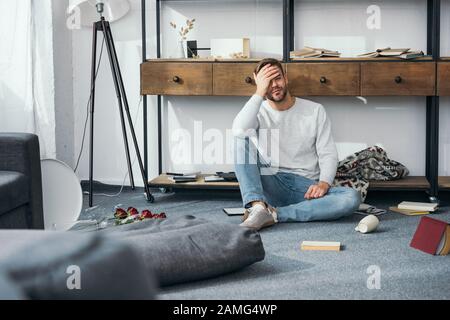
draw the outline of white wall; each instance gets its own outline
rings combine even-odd
[[[52,0],[53,32],[53,48],[54,52],[53,57],[54,62],[55,96],[55,118],[56,126],[55,128],[56,158],[66,163],[73,168],[74,165],[74,125],[73,89],[72,48],[72,31],[66,27],[66,17],[67,1],[56,0]]]
[[[369,30],[364,26],[367,18],[366,8],[372,3],[368,1],[337,0],[307,1],[296,1],[295,17],[296,47],[310,44],[339,49],[346,55],[356,54],[350,49],[356,47],[366,52],[386,45],[426,50],[426,19],[425,0],[377,1],[382,11],[382,26],[380,30]],[[425,97],[367,97],[367,104],[354,97],[322,97],[312,99],[324,104],[332,121],[334,136],[342,156],[346,153],[374,144],[382,144],[390,157],[403,163],[410,169],[412,175],[425,175]],[[175,21],[180,27],[187,19],[196,18],[195,27],[187,38],[197,40],[200,47],[209,47],[210,38],[250,37],[252,56],[257,57],[282,57],[282,1],[267,1],[190,1],[162,2],[162,53],[165,58],[173,52],[176,36],[168,22]],[[225,134],[225,130],[230,127],[234,117],[246,101],[246,97],[165,97],[163,101],[164,117],[164,170],[201,170],[205,172],[233,170],[232,164],[216,165],[197,164],[185,165],[176,165],[171,159],[179,145],[170,142],[170,135],[175,129],[183,128],[193,133],[195,121],[202,121],[203,129],[216,128]],[[113,84],[106,55],[104,55],[97,82],[95,142],[95,180],[120,184],[126,171],[126,165],[121,131]],[[132,0],[132,12],[112,26],[133,118],[139,102],[139,65],[141,60],[140,23],[140,1]],[[74,148],[76,157],[79,149],[89,95],[91,48],[91,29],[81,29],[72,32],[74,127]],[[156,97],[149,97],[149,177],[157,176]],[[147,1],[148,11],[148,57],[155,57],[155,10],[153,1]],[[446,143],[449,129],[443,118],[449,118],[449,100],[443,99],[441,125],[441,144]],[[80,164],[79,175],[82,180],[88,177],[87,144]],[[142,144],[142,108],[136,128],[138,138]],[[441,150],[440,174],[447,174],[449,170]],[[135,178],[139,183],[139,175],[135,164]],[[449,1],[445,0],[442,7],[448,6]],[[450,53],[448,42],[445,50]]]

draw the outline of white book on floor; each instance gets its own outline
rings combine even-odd
[[[428,203],[418,202],[414,202],[402,201],[398,206],[399,209],[413,210],[422,211],[435,211],[437,208],[438,204],[436,203]]]
[[[301,244],[301,250],[317,250],[322,251],[320,250],[327,251],[340,251],[341,246],[341,242],[321,241],[303,241]]]

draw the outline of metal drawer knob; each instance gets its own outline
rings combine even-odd
[[[173,79],[173,80],[175,83],[179,83],[180,82],[180,78],[178,76],[174,76]]]
[[[248,76],[245,78],[245,82],[249,84],[253,83],[252,82],[252,78]]]
[[[395,77],[395,82],[397,83],[401,83],[402,82],[402,78],[400,76],[396,76],[398,77]]]
[[[327,81],[326,77],[321,77],[320,79],[320,83],[324,84],[324,83],[328,82]]]

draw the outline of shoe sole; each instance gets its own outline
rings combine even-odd
[[[264,228],[274,225],[277,222],[273,221],[268,221],[265,223],[259,228],[247,226],[243,226],[241,223],[240,226],[244,227],[258,231]]]

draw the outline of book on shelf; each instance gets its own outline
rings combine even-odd
[[[340,57],[341,53],[337,51],[322,48],[318,48],[308,47],[306,46],[300,50],[295,50],[290,52],[290,58],[310,58],[329,57]]]
[[[204,179],[205,182],[224,182],[225,180],[224,178],[217,175],[212,175],[208,176],[205,176]]]
[[[419,211],[427,211],[432,212],[437,210],[439,204],[435,203],[413,202],[409,201],[403,201],[398,205],[398,209],[414,210]]]
[[[358,55],[358,57],[365,58],[388,57],[396,57],[404,59],[413,59],[415,58],[424,56],[423,52],[419,50],[413,50],[412,52],[410,48],[401,48],[393,49],[389,47],[385,48],[375,50],[377,51],[362,54]]]
[[[169,180],[170,180],[176,183],[187,182],[194,182],[198,179],[200,172],[190,173],[174,173],[168,172],[167,175],[169,176]]]
[[[195,176],[189,176],[181,177],[173,176],[175,177],[171,177],[168,179],[176,183],[189,182],[195,182],[197,181],[197,177]]]
[[[414,235],[411,241],[410,246],[414,248],[433,255],[447,255],[450,251],[450,226],[447,222],[435,219],[426,216],[421,218],[421,219]]]
[[[421,215],[430,214],[430,211],[413,210],[405,209],[400,209],[397,207],[389,207],[389,210],[395,212],[410,216],[414,216]]]
[[[303,241],[301,244],[301,250],[323,251],[340,251],[341,247],[341,243],[340,242],[320,241]]]
[[[179,177],[185,176],[189,176],[198,175],[202,173],[200,172],[166,172],[166,175],[171,176],[181,176]]]
[[[408,52],[401,54],[399,57],[403,59],[412,59],[420,57],[423,57],[424,55],[423,51],[408,51]]]

